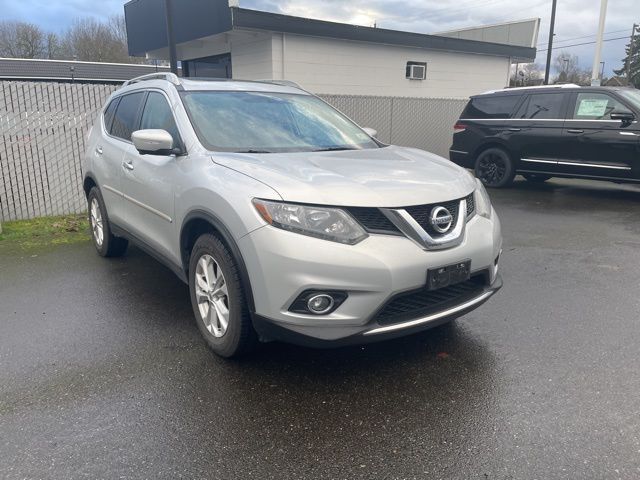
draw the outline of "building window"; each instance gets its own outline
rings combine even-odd
[[[187,61],[183,61],[183,76],[188,77],[226,78],[232,78],[232,67],[231,54],[229,53],[219,55],[193,59]]]
[[[427,62],[420,62],[408,61],[406,67],[406,78],[412,80],[425,80],[426,78]]]

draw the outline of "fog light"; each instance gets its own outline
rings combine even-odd
[[[336,290],[305,290],[293,301],[289,308],[290,312],[302,314],[327,315],[336,311],[348,297],[348,292]]]
[[[334,299],[330,295],[324,294],[318,294],[309,298],[307,302],[307,307],[312,313],[317,314],[323,314],[329,312],[333,308],[334,304]]]

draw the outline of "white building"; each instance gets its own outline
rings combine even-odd
[[[535,47],[539,23],[538,19],[429,35],[351,25],[282,15],[230,6],[227,0],[174,0],[171,13],[178,60],[182,62],[184,76],[206,76],[256,80],[261,79],[292,80],[313,93],[410,97],[466,98],[470,95],[508,85],[511,63],[533,61],[536,53]],[[125,5],[130,54],[167,60],[168,56],[164,0],[133,0]]]

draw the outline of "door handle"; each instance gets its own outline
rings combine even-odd
[[[134,169],[133,163],[131,161],[127,162],[123,161],[122,165],[126,170],[130,170],[130,171]]]
[[[513,128],[508,128],[508,130],[513,132],[517,132],[521,131],[521,128],[515,128],[511,127]]]
[[[584,133],[584,130],[576,129],[568,129],[567,132],[570,133],[577,134]]]
[[[103,153],[103,148],[101,146],[97,146],[95,150],[95,153],[98,155],[102,155]]]

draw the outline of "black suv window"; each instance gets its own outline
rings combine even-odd
[[[561,119],[565,118],[562,114],[563,93],[538,93],[530,95],[519,110],[516,118],[527,119]]]
[[[608,94],[588,92],[586,93],[578,93],[573,115],[573,119],[580,120],[611,120],[610,114],[615,110],[624,111],[630,110],[626,106]]]
[[[150,92],[146,101],[140,125],[140,129],[161,129],[170,133],[174,140],[174,145],[179,144],[179,134],[172,111],[166,99],[161,93],[155,92]]]
[[[126,95],[121,98],[115,113],[110,131],[111,135],[130,141],[142,100],[144,96],[144,92],[139,92]]]
[[[499,118],[509,118],[514,109],[521,97],[520,95],[503,95],[499,96],[485,96],[472,98],[466,107],[460,118],[463,119],[476,119]]]
[[[106,131],[110,131],[115,112],[119,99],[118,97],[110,102],[104,113],[104,123]]]

